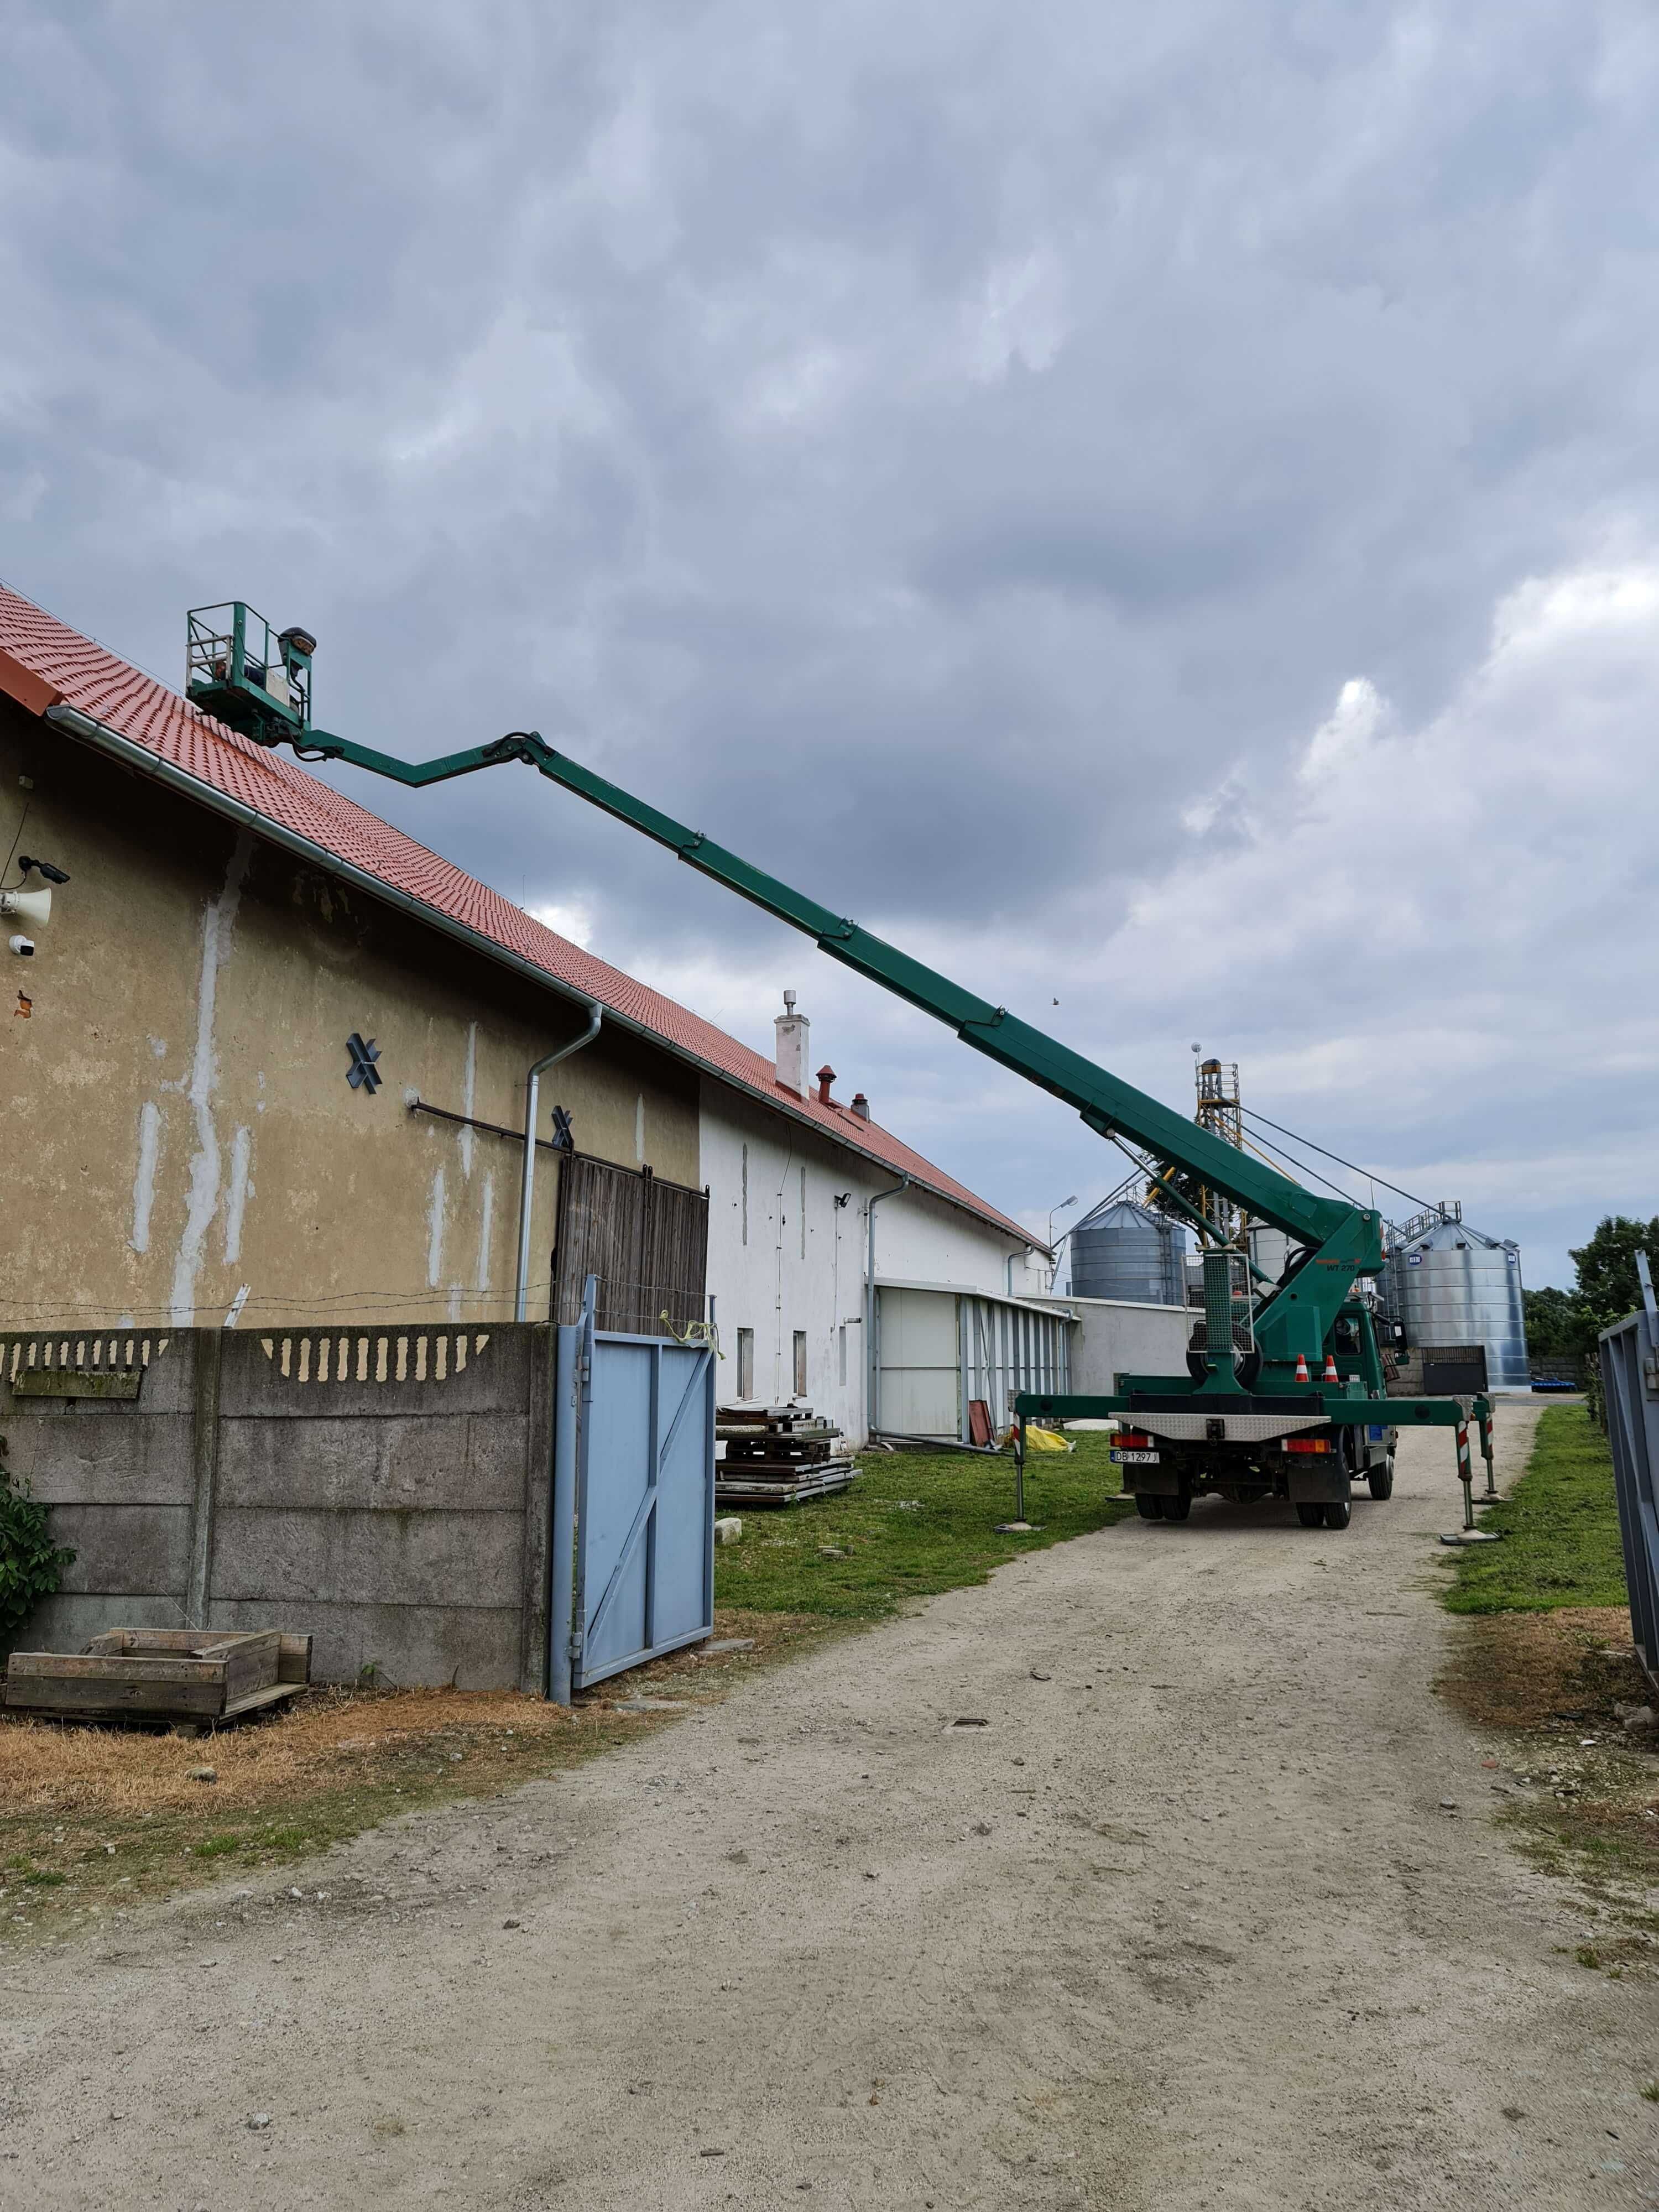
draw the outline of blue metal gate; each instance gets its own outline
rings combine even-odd
[[[660,1654],[706,1638],[712,1632],[715,1389],[713,1352],[707,1345],[597,1330],[591,1282],[581,1322],[558,1329],[550,1692],[557,1700]]]
[[[1613,1466],[1635,1648],[1643,1668],[1651,1676],[1659,1677],[1659,1516],[1655,1486],[1659,1480],[1659,1311],[1645,1255],[1638,1255],[1643,1309],[1600,1337],[1600,1361],[1608,1435]]]

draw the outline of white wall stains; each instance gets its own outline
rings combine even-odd
[[[475,1111],[476,1066],[477,1024],[473,1021],[467,1026],[462,1091],[462,1111],[470,1120]],[[475,1133],[471,1127],[465,1127],[458,1133],[463,1176],[470,1181],[472,1170]]]
[[[139,1113],[137,1158],[133,1192],[133,1222],[129,1241],[132,1249],[142,1254],[148,1251],[162,1126],[161,1110],[156,1101],[144,1100]]]
[[[225,1212],[223,1257],[227,1264],[234,1264],[240,1259],[244,1217],[247,1198],[254,1193],[250,1176],[252,1130],[247,1125],[236,1127],[232,1142],[230,1178]]]
[[[226,1314],[222,1326],[228,1329],[234,1328],[250,1294],[251,1285],[245,1284],[240,1286]]]
[[[643,1165],[645,1162],[645,1110],[642,1091],[636,1097],[635,1134],[635,1146],[636,1165]]]
[[[208,906],[204,915],[202,961],[198,999],[196,1041],[185,1091],[196,1125],[197,1149],[191,1158],[185,1218],[174,1267],[170,1317],[175,1327],[189,1327],[194,1320],[196,1279],[219,1198],[221,1157],[211,1107],[217,1072],[214,1031],[219,973],[229,952],[236,912],[253,850],[251,833],[244,830],[236,837],[221,896]]]
[[[442,1167],[434,1170],[427,1219],[428,1231],[428,1287],[436,1290],[441,1279],[445,1223],[445,1177]]]
[[[494,1175],[487,1173],[484,1176],[482,1189],[479,1237],[475,1285],[477,1291],[482,1293],[489,1291],[489,1284],[494,1199]]]

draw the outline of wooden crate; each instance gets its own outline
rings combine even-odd
[[[9,1709],[80,1715],[126,1714],[155,1719],[222,1720],[300,1695],[309,1680],[312,1638],[274,1630],[246,1633],[196,1630],[114,1629],[93,1638],[80,1655],[14,1651],[8,1663],[4,1699]]]

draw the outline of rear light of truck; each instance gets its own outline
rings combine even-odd
[[[1144,1449],[1151,1447],[1154,1441],[1151,1435],[1133,1431],[1119,1430],[1114,1441],[1120,1449]]]
[[[1306,1454],[1328,1454],[1333,1449],[1331,1441],[1326,1438],[1314,1437],[1288,1437],[1282,1441],[1285,1451]]]

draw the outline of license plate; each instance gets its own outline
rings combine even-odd
[[[1160,1462],[1160,1452],[1151,1449],[1112,1449],[1109,1456],[1113,1463],[1156,1464]]]

